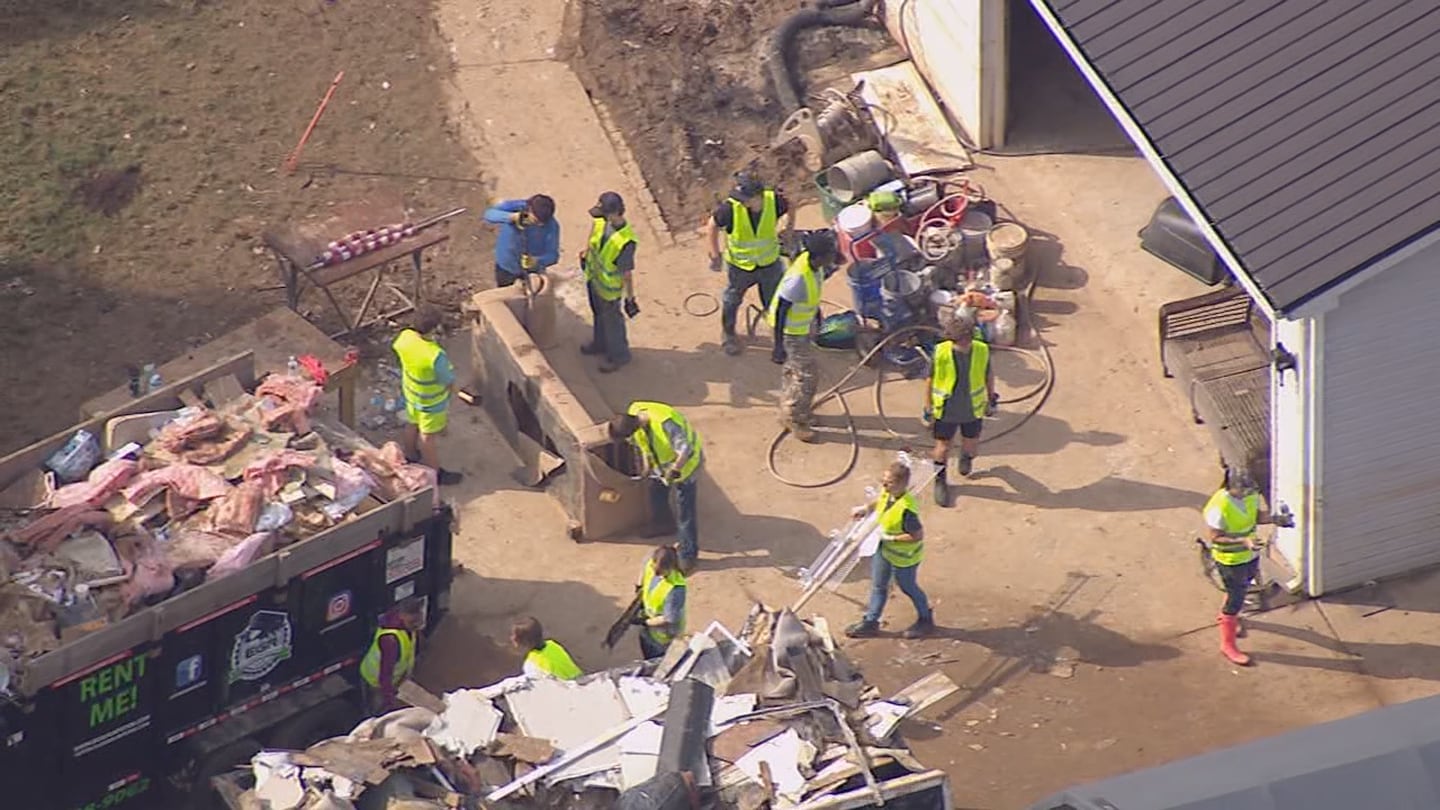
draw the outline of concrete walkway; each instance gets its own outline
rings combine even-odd
[[[1200,578],[1192,547],[1200,506],[1215,483],[1214,453],[1179,392],[1160,375],[1153,341],[1157,305],[1203,289],[1139,251],[1133,235],[1165,192],[1143,162],[1132,158],[1046,156],[982,161],[974,176],[1017,218],[1062,252],[1036,296],[1034,310],[1055,359],[1059,382],[1044,410],[1011,435],[986,445],[978,476],[962,485],[958,509],[925,511],[931,548],[921,575],[945,631],[942,638],[910,643],[888,638],[848,645],[873,680],[889,689],[939,667],[965,686],[963,701],[934,715],[944,733],[915,742],[923,759],[952,772],[961,806],[1016,807],[1069,783],[1150,764],[1436,691],[1440,648],[1409,643],[1440,605],[1433,588],[1392,589],[1337,608],[1309,603],[1268,614],[1245,643],[1261,663],[1247,672],[1232,669],[1215,654],[1212,621],[1220,596]],[[500,198],[546,192],[558,201],[566,270],[589,230],[588,208],[604,189],[623,194],[639,238],[637,287],[642,313],[630,326],[636,361],[619,374],[593,376],[613,408],[642,397],[676,403],[706,437],[707,477],[701,492],[703,566],[692,589],[691,620],[739,623],[753,598],[783,605],[798,591],[784,571],[809,562],[896,449],[926,442],[885,438],[866,389],[849,397],[866,438],[858,471],[839,486],[811,491],[780,486],[764,470],[779,374],[767,357],[768,334],[737,359],[720,354],[718,318],[687,315],[682,303],[692,291],[721,292],[693,232],[668,235],[622,145],[617,147],[572,69],[556,58],[567,36],[566,0],[440,0],[439,29],[452,44],[455,96],[483,170]],[[431,665],[432,686],[443,689],[501,673],[515,662],[503,648],[507,624],[516,614],[533,613],[590,669],[629,661],[634,650],[601,650],[598,638],[630,593],[644,542],[574,544],[564,537],[564,515],[545,494],[520,488],[508,477],[516,462],[479,411],[457,422],[449,447],[470,477],[452,494],[464,502],[456,557],[474,572],[473,587],[457,587],[449,661]],[[549,357],[563,375],[593,373],[576,352],[589,322],[581,281],[559,280],[562,341]],[[819,478],[843,464],[845,445],[838,440],[813,447],[783,446],[779,463],[795,477]],[[917,432],[922,383],[889,380],[884,404],[899,429]],[[868,586],[857,579],[810,605],[839,628],[858,612]],[[1007,354],[999,364],[1002,387],[1017,391],[1036,382],[1039,371]],[[886,612],[891,629],[908,624],[911,610],[898,595]],[[854,357],[825,357],[821,377],[836,380]],[[842,280],[831,279],[825,297],[848,302]]]

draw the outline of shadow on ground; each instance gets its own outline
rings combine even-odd
[[[1245,622],[1252,632],[1267,633],[1305,643],[1344,657],[1314,656],[1283,652],[1252,652],[1252,656],[1258,664],[1274,664],[1360,674],[1383,679],[1417,679],[1440,681],[1440,645],[1415,642],[1375,642],[1347,641],[1316,631],[1247,618]]]
[[[960,479],[959,493],[960,497],[975,497],[1004,502],[1025,504],[1034,507],[1048,509],[1073,509],[1099,511],[1150,511],[1194,506],[1204,501],[1207,496],[1203,493],[1107,475],[1083,486],[1059,491],[1053,490],[1039,480],[1008,465],[1001,465],[987,469],[979,469],[970,479]],[[980,483],[990,479],[998,480],[1004,487]],[[1107,441],[1091,441],[1096,444],[1114,443]],[[1007,454],[1015,451],[1007,449]]]

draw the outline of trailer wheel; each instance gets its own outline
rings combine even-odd
[[[351,702],[342,698],[333,698],[302,712],[277,726],[269,735],[269,747],[273,749],[290,750],[302,750],[321,740],[348,734],[361,720],[360,712]]]
[[[249,762],[253,756],[262,750],[260,743],[252,738],[246,737],[216,749],[203,757],[197,765],[188,802],[184,806],[191,810],[212,810],[223,809],[224,805],[211,784],[211,779]]]

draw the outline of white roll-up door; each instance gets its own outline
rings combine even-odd
[[[1319,556],[1323,587],[1330,592],[1440,562],[1440,253],[1431,247],[1339,297],[1339,308],[1326,313],[1321,398],[1322,486]]]

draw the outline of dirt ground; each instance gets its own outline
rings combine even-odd
[[[695,228],[729,191],[732,173],[753,163],[763,177],[797,200],[814,196],[813,177],[803,164],[803,152],[792,148],[772,152],[768,146],[788,113],[776,100],[762,57],[768,34],[800,7],[793,3],[758,3],[730,0],[582,0],[579,39],[571,62],[591,96],[605,107],[622,132],[672,230]],[[902,55],[878,24],[867,28],[828,28],[800,33],[796,41],[794,66],[807,80],[807,90],[879,60],[898,61]]]
[[[426,298],[449,304],[488,277],[490,234],[475,221],[487,198],[482,168],[460,144],[443,87],[447,63],[427,3],[378,0],[126,0],[18,0],[0,5],[0,92],[7,112],[0,124],[0,193],[7,227],[0,234],[0,305],[9,320],[0,341],[0,452],[21,446],[74,422],[78,403],[126,381],[124,365],[160,362],[283,303],[274,265],[260,240],[265,228],[361,198],[387,200],[415,219],[464,204],[475,214],[450,224],[451,241],[428,253]],[[279,170],[339,70],[346,74],[292,177]],[[340,324],[319,296],[301,303],[328,330]],[[365,283],[357,278],[340,288],[346,302],[359,300]]]

